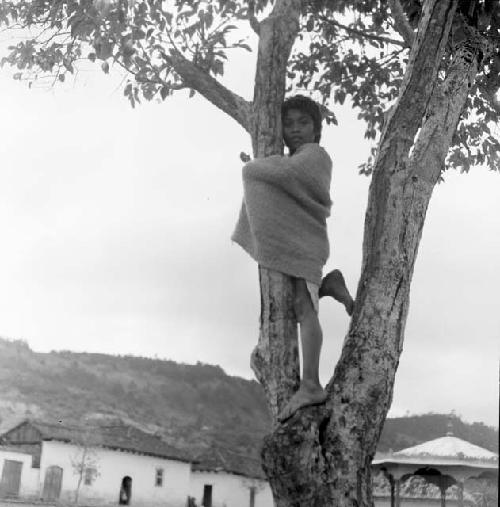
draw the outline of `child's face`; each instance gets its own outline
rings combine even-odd
[[[296,109],[289,109],[285,115],[283,122],[283,135],[285,143],[292,153],[298,149],[302,144],[314,142],[316,135],[312,118],[306,113]]]

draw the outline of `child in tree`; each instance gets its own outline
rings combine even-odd
[[[293,277],[295,288],[294,308],[300,328],[303,363],[303,371],[300,387],[280,414],[278,419],[283,422],[302,407],[323,403],[326,399],[326,394],[319,381],[319,359],[322,342],[322,332],[318,317],[319,297],[330,296],[344,304],[348,314],[352,315],[354,303],[340,271],[335,269],[322,280],[322,269],[329,255],[326,221],[331,209],[330,188],[332,162],[326,151],[318,144],[321,136],[322,118],[319,105],[305,96],[297,95],[286,100],[282,105],[281,114],[284,142],[289,150],[289,156],[275,155],[250,161],[243,168],[244,199],[239,218],[232,239],[248,252],[261,266],[279,271]]]

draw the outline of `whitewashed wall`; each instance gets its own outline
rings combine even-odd
[[[3,471],[3,465],[5,460],[10,460],[19,461],[23,463],[21,471],[21,475],[19,496],[27,498],[38,498],[39,494],[39,469],[35,468],[32,468],[32,457],[30,454],[12,451],[5,451],[0,449],[0,478]]]
[[[213,507],[250,507],[250,486],[256,487],[255,502],[255,507],[273,507],[272,493],[267,481],[249,478],[224,472],[201,472],[195,471],[191,473],[191,479],[189,489],[189,495],[195,498],[198,506],[202,505],[204,485],[212,485],[212,503]]]
[[[183,462],[104,449],[92,449],[92,458],[96,463],[98,474],[92,485],[86,486],[82,483],[79,494],[79,502],[91,504],[117,504],[122,480],[126,475],[132,478],[131,506],[151,507],[158,506],[185,507],[189,490],[190,464]],[[61,500],[73,500],[77,489],[78,477],[71,462],[81,456],[82,449],[74,445],[52,441],[43,442],[40,469],[40,484],[42,489],[46,469],[52,465],[57,465],[63,469]],[[159,487],[155,486],[156,468],[164,468],[163,486]]]

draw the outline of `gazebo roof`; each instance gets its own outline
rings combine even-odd
[[[450,430],[446,436],[416,445],[396,452],[376,455],[372,463],[373,469],[383,471],[388,477],[391,482],[391,505],[399,505],[400,483],[414,475],[423,476],[426,481],[439,487],[441,494],[441,505],[446,506],[446,491],[450,486],[457,485],[459,493],[458,500],[458,505],[463,507],[463,491],[465,481],[470,478],[494,479],[498,474],[498,454],[456,437]]]
[[[451,435],[439,438],[408,448],[393,453],[394,456],[406,457],[435,458],[444,458],[472,460],[498,460],[498,455],[493,452]]]
[[[405,467],[403,466],[448,467],[456,467],[474,469],[482,469],[485,471],[494,471],[498,469],[498,455],[488,450],[456,437],[449,433],[447,436],[439,438],[411,447],[392,453],[377,453],[372,463],[377,468],[387,465]]]

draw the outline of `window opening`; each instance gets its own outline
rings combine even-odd
[[[91,485],[93,482],[94,478],[96,475],[97,471],[96,469],[91,467],[86,467],[85,470],[84,481],[84,485]]]
[[[163,476],[164,472],[163,468],[158,468],[156,469],[155,482],[155,486],[159,487],[163,486]]]

